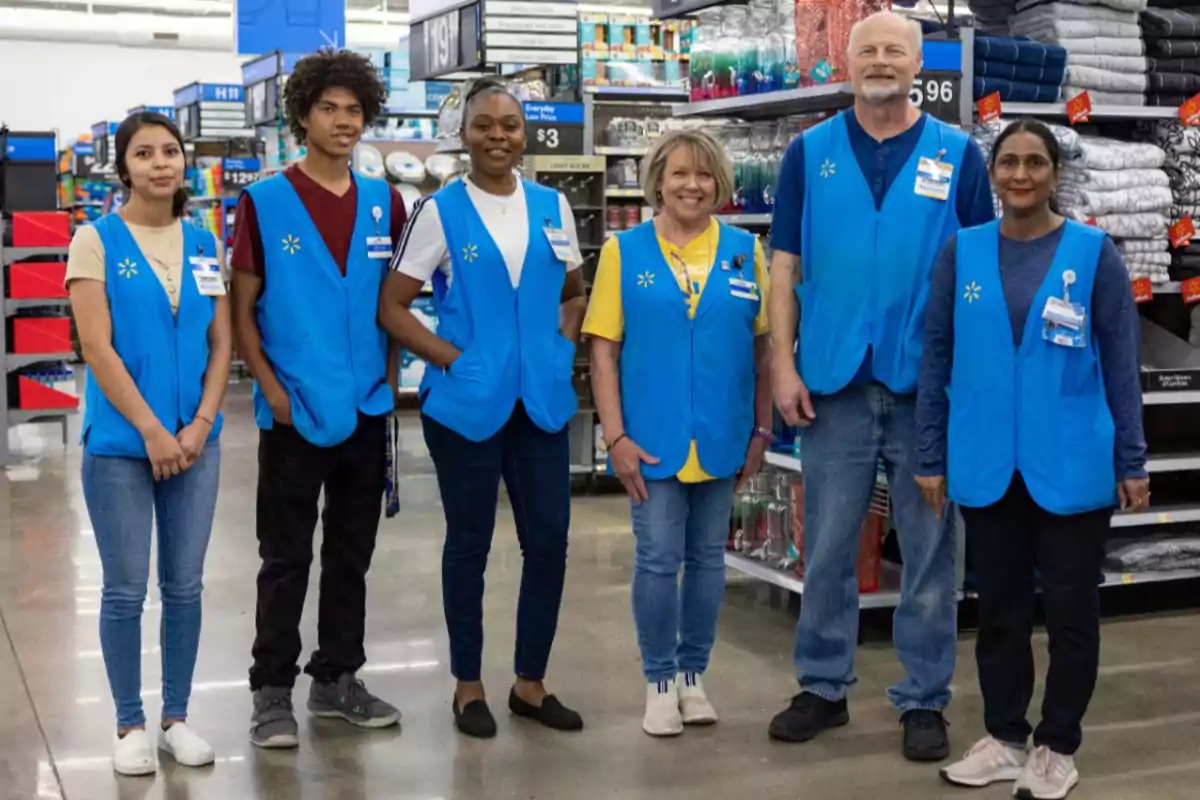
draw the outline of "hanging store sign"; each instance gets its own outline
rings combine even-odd
[[[429,80],[452,73],[477,69],[482,63],[482,50],[480,14],[482,5],[478,2],[456,2],[452,0],[414,0],[410,6],[410,27],[409,50],[410,80],[415,81]]]
[[[166,117],[171,120],[175,120],[175,108],[168,106],[152,106],[144,105],[129,109],[127,113],[131,115],[139,113],[156,113]]]
[[[236,84],[211,84],[193,83],[174,92],[176,120],[185,140],[249,138],[255,133],[247,127],[243,87]]]
[[[273,125],[281,120],[280,110],[283,91],[286,80],[304,54],[288,52],[273,52],[245,63],[242,67],[242,78],[246,123],[251,126]]]
[[[275,51],[306,53],[329,47],[338,48],[346,46],[346,4],[341,0],[235,0],[234,8],[236,53],[240,55],[260,55]]]
[[[668,19],[680,17],[712,6],[726,4],[728,0],[652,0],[651,5],[654,19]]]
[[[931,40],[922,44],[922,68],[914,80],[910,92],[910,97],[914,105],[924,112],[949,124],[959,125],[963,122],[962,99],[962,47],[960,42]]]
[[[584,146],[584,109],[582,104],[564,103],[528,102],[522,104],[526,115],[527,129],[526,154],[533,155],[582,154]]]

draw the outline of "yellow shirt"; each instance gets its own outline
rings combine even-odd
[[[583,327],[584,334],[618,342],[623,339],[623,312],[621,300],[621,257],[618,243],[614,236],[603,245]],[[694,317],[714,261],[719,237],[719,223],[713,219],[708,230],[680,249],[659,236],[658,242],[663,254],[689,304],[689,316]],[[768,268],[761,244],[755,239],[755,276],[761,299],[755,326],[756,335],[768,334],[767,301],[769,286]],[[680,482],[695,483],[713,479],[701,467],[694,439],[687,460],[676,476]],[[687,292],[690,281],[692,292]]]

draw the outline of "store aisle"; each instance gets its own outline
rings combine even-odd
[[[441,519],[434,480],[415,419],[405,429],[404,512],[382,529],[369,587],[367,680],[374,691],[402,708],[402,729],[368,733],[301,715],[301,749],[297,752],[258,752],[246,741],[250,696],[245,684],[253,626],[256,547],[253,527],[256,435],[251,426],[247,386],[231,389],[223,457],[222,489],[207,570],[204,629],[190,720],[217,748],[218,764],[197,772],[164,761],[157,778],[116,780],[109,765],[112,713],[96,635],[100,570],[79,488],[79,450],[61,455],[56,427],[20,429],[20,449],[41,454],[0,481],[0,604],[8,640],[0,639],[0,800],[107,800],[111,798],[411,800],[566,800],[721,797],[832,800],[1009,796],[1004,786],[973,794],[941,785],[934,769],[905,763],[899,755],[899,727],[882,694],[899,669],[885,642],[863,648],[850,725],[799,748],[768,742],[766,723],[793,688],[790,650],[794,616],[764,603],[769,594],[762,585],[739,582],[730,592],[707,686],[724,720],[710,730],[690,730],[678,741],[652,741],[640,732],[643,695],[628,598],[632,545],[625,502],[616,496],[576,497],[565,610],[551,666],[550,687],[583,713],[588,727],[581,735],[558,734],[509,718],[506,709],[520,554],[507,508],[502,509],[488,574],[485,673],[501,732],[495,741],[470,741],[453,732],[439,581]],[[1192,798],[1200,767],[1200,615],[1177,614],[1107,623],[1101,676],[1079,761],[1084,782],[1074,796],[1115,800]],[[956,753],[980,735],[981,715],[970,636],[961,637],[955,704],[948,715]],[[158,685],[157,591],[152,589],[143,632],[145,686]],[[315,639],[315,590],[305,618],[306,653]],[[151,723],[157,722],[158,692],[145,692]],[[305,698],[309,681],[301,677],[296,696]]]

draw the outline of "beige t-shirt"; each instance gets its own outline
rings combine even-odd
[[[164,288],[173,312],[178,310],[181,285],[181,280],[185,277],[183,269],[183,227],[179,220],[173,224],[162,228],[141,226],[125,222],[138,246],[149,262],[150,267]],[[76,230],[70,246],[65,281],[67,287],[75,279],[89,279],[104,282],[106,278],[105,252],[102,240],[94,227],[89,225]],[[224,275],[224,256],[222,248],[218,247],[217,259]]]

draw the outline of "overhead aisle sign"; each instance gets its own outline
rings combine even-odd
[[[273,51],[306,53],[329,47],[340,48],[346,45],[345,0],[235,0],[235,46],[238,55],[262,55]]]

